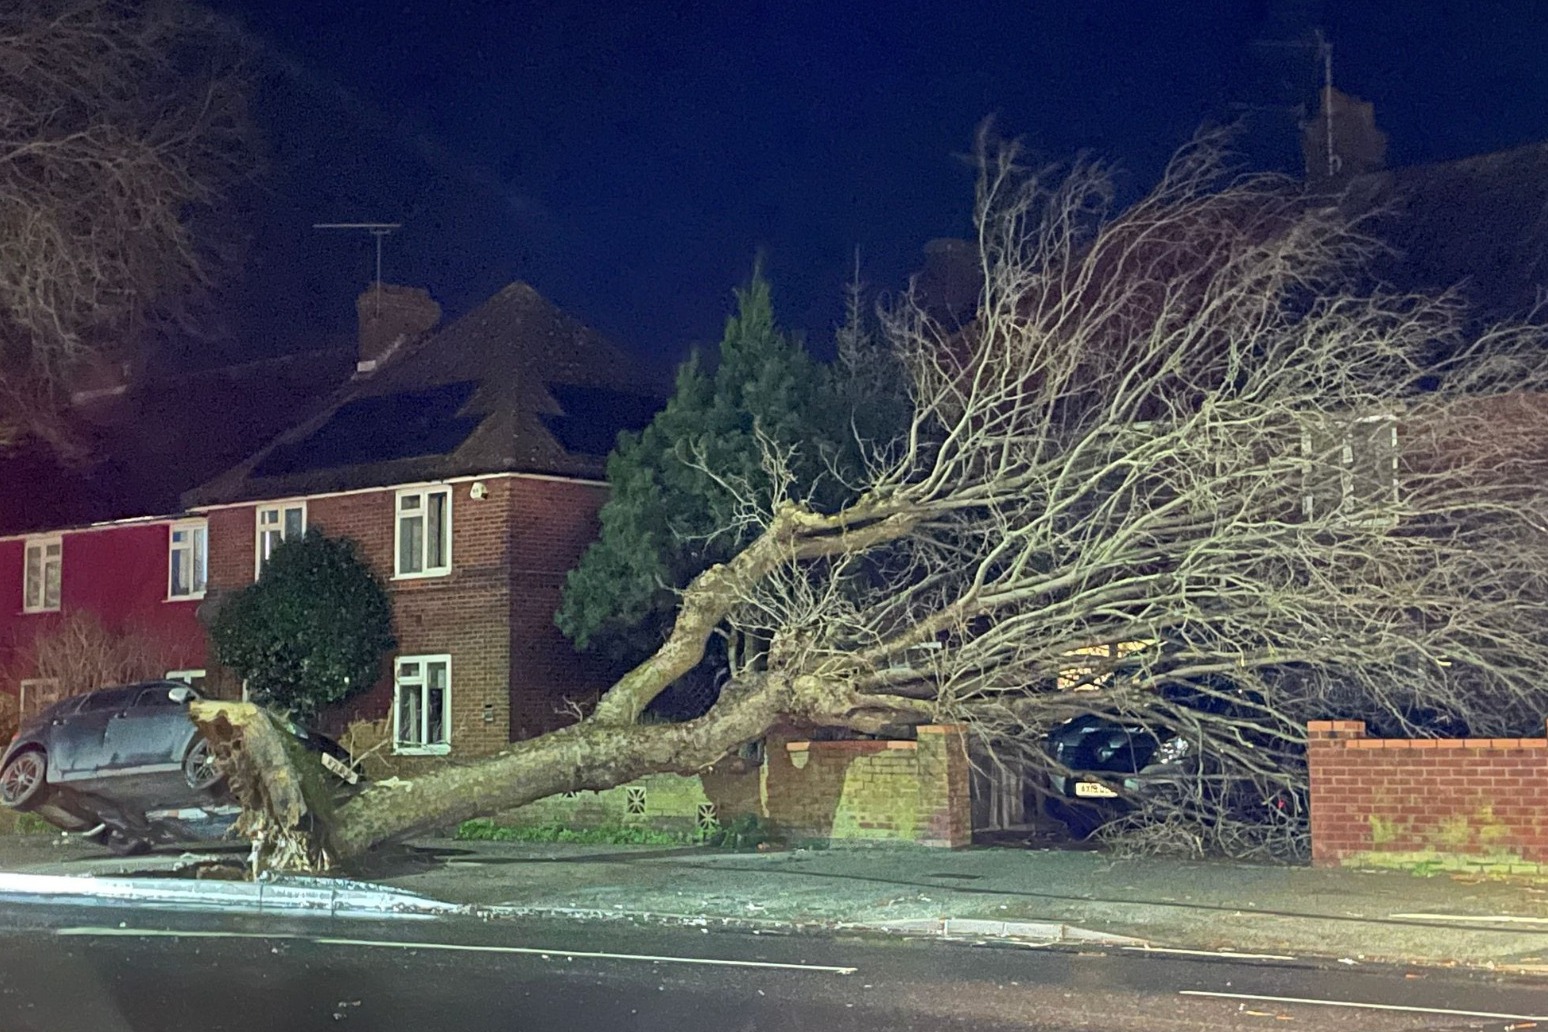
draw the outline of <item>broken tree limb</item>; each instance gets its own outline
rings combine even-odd
[[[190,704],[190,717],[209,743],[229,790],[243,810],[234,830],[253,843],[254,874],[263,869],[314,871],[329,868],[333,851],[326,835],[333,818],[331,792],[320,762],[291,734],[280,725],[278,717],[251,703],[200,700]]]

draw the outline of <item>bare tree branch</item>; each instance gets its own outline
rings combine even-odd
[[[977,212],[984,287],[977,319],[963,332],[939,326],[908,296],[884,314],[885,338],[910,377],[915,416],[904,438],[877,449],[871,483],[847,509],[824,515],[795,500],[748,499],[740,512],[762,530],[739,555],[699,576],[684,592],[675,628],[659,652],[615,684],[589,718],[478,768],[425,776],[410,790],[368,792],[339,812],[336,845],[351,850],[451,817],[513,806],[565,788],[596,787],[742,744],[778,720],[876,733],[923,721],[961,721],[985,742],[1034,754],[1047,728],[1085,711],[1170,729],[1189,739],[1202,763],[1145,817],[1168,836],[1240,850],[1252,846],[1233,810],[1240,795],[1301,787],[1297,753],[1308,717],[1357,713],[1411,726],[1424,707],[1456,714],[1482,732],[1539,715],[1548,577],[1548,434],[1541,337],[1531,326],[1504,327],[1469,341],[1455,302],[1362,288],[1358,268],[1376,246],[1342,215],[1275,178],[1230,178],[1217,139],[1205,135],[1181,151],[1151,195],[1119,213],[1104,169],[1081,163],[1060,173],[1022,169],[1016,147],[981,138]],[[720,703],[692,724],[645,728],[635,723],[649,701],[698,662],[716,632],[740,642],[735,674]],[[1425,360],[1440,341],[1457,357],[1436,383]],[[1291,811],[1281,831],[1302,827]]]
[[[181,0],[22,0],[0,12],[0,382],[52,389],[71,370],[98,356],[128,362],[140,334],[186,317],[209,279],[216,258],[206,225],[225,188],[250,171],[255,155],[245,104],[240,40],[206,12]],[[26,421],[30,412],[11,412],[11,422]]]

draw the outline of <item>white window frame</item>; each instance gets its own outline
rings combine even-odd
[[[453,492],[450,485],[435,486],[401,489],[396,492],[394,500],[394,579],[417,579],[446,576],[452,571],[452,533],[453,521],[452,504]],[[433,567],[425,563],[420,571],[405,572],[402,568],[402,545],[405,499],[417,498],[420,504],[417,513],[410,513],[409,518],[417,517],[423,522],[428,511],[428,499],[437,493],[445,496],[443,537],[444,547],[444,563]],[[422,542],[427,541],[427,536],[422,530],[421,537]]]
[[[449,753],[452,728],[452,663],[450,654],[400,655],[393,660],[393,692],[392,711],[393,753],[400,755],[445,755]],[[444,664],[446,671],[445,691],[442,714],[445,742],[418,744],[406,743],[402,741],[400,696],[405,686],[424,692],[428,685],[427,667],[434,663]],[[427,737],[429,710],[422,695],[419,709],[421,725],[420,738]],[[402,674],[402,666],[407,663],[418,663],[420,671],[419,676],[405,680]]]
[[[201,600],[205,597],[208,584],[208,525],[205,519],[182,520],[168,526],[167,601]],[[203,581],[191,580],[191,591],[178,594],[173,577],[173,555],[178,551],[188,551],[194,577],[202,571]],[[197,533],[193,541],[180,545],[173,540],[178,531],[193,531]]]
[[[195,681],[207,681],[207,669],[180,669],[167,671],[164,680],[173,681],[180,681],[198,690],[202,687],[193,683]]]
[[[29,713],[27,707],[27,695],[29,686],[36,690],[38,686],[52,686],[57,690],[59,683],[57,678],[39,678],[24,678],[18,684],[18,715],[24,721],[35,715],[43,708],[41,706]],[[63,697],[59,696],[51,700],[49,704]]]
[[[53,535],[27,538],[23,550],[22,588],[23,592],[23,613],[57,612],[62,608],[62,535]],[[41,550],[39,561],[39,576],[41,580],[38,591],[38,600],[34,604],[28,575],[31,556],[35,549]],[[57,596],[50,602],[48,595],[48,570],[50,565],[58,566],[58,583]],[[51,559],[47,556],[47,549],[51,546],[57,546],[59,554]]]
[[[1400,499],[1400,442],[1398,434],[1398,417],[1395,413],[1385,412],[1355,418],[1346,423],[1338,439],[1339,454],[1338,509],[1347,514],[1355,503],[1356,456],[1354,446],[1354,428],[1369,424],[1384,423],[1387,427],[1390,456],[1390,483],[1383,487],[1384,502],[1395,505]],[[1347,524],[1360,526],[1386,526],[1394,522],[1391,518],[1377,513],[1361,517],[1344,516]],[[1318,516],[1315,494],[1309,489],[1303,493],[1302,507],[1303,515],[1309,519]],[[1302,456],[1309,460],[1315,457],[1313,441],[1310,432],[1303,432],[1301,440]]]
[[[301,524],[299,534],[304,536],[308,525],[307,505],[305,499],[261,504],[255,508],[255,561],[254,574],[255,580],[261,577],[264,566],[272,552],[272,547],[266,547],[266,533],[277,530],[280,543],[289,539],[285,532],[285,515],[287,511],[296,509],[300,511]],[[267,512],[277,514],[277,522],[271,527],[265,527],[264,517]]]

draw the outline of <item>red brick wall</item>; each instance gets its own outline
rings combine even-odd
[[[928,845],[962,848],[971,842],[968,759],[962,731],[956,727],[929,726],[919,728],[917,741],[770,742],[767,748],[765,794],[767,820],[785,837],[845,840],[912,841]]]
[[[512,580],[517,588],[510,593],[509,632],[511,665],[510,708],[514,715],[509,732],[512,741],[537,735],[571,721],[567,700],[586,707],[611,683],[603,664],[578,653],[554,623],[565,577],[598,534],[598,512],[606,497],[605,486],[537,478],[512,479],[510,538]]]
[[[452,484],[452,571],[445,577],[392,579],[396,489],[307,499],[307,524],[331,535],[352,537],[391,591],[399,655],[449,653],[452,667],[452,753],[475,756],[500,750],[516,735],[532,734],[555,725],[558,697],[598,691],[598,683],[581,679],[589,672],[551,621],[563,575],[594,534],[601,489],[568,482],[494,476],[482,482],[487,496],[473,500],[468,483]],[[210,587],[229,591],[251,583],[254,576],[257,505],[221,509],[210,513]],[[375,686],[329,716],[329,730],[339,732],[351,720],[377,720],[390,713],[392,690],[390,669]]]
[[[1548,863],[1548,739],[1377,739],[1366,737],[1364,721],[1319,721],[1309,724],[1308,759],[1310,779],[1312,852],[1314,864],[1432,862],[1453,866],[1536,870],[1538,864]]]

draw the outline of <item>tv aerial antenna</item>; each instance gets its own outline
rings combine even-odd
[[[375,239],[374,315],[380,316],[382,280],[382,258],[384,238],[402,227],[402,223],[377,223],[373,222],[347,223],[316,223],[312,228],[316,230],[349,230],[369,232]]]

